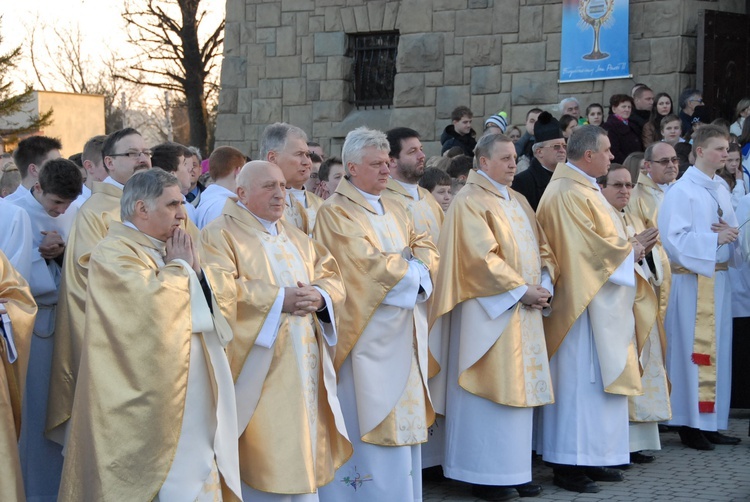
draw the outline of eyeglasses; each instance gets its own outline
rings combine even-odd
[[[149,150],[136,151],[135,150],[122,153],[110,154],[106,156],[113,157],[118,157],[122,156],[124,157],[128,157],[132,159],[136,159],[143,155],[147,157],[151,157],[152,152]]]
[[[546,145],[545,148],[550,147],[548,148],[552,148],[556,151],[566,150],[567,148],[566,144],[555,144],[551,145]]]
[[[635,184],[631,183],[611,183],[606,185],[606,186],[613,187],[618,190],[622,190],[622,188],[627,188],[628,190],[632,190],[635,186]]]
[[[671,163],[677,165],[679,165],[679,158],[675,156],[676,157],[669,158],[665,158],[657,160],[651,160],[649,161],[658,164],[662,166],[665,166]]]
[[[695,102],[703,104],[703,99],[701,98],[692,98],[688,100],[691,102]]]

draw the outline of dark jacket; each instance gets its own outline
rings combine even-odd
[[[614,156],[613,162],[621,164],[630,153],[643,151],[641,136],[637,132],[637,126],[630,120],[627,125],[613,114],[610,114],[606,122],[601,125],[607,132],[611,145],[611,152]]]
[[[524,195],[535,212],[541,198],[553,174],[552,172],[544,168],[536,158],[532,158],[530,165],[525,171],[517,174],[514,178],[511,188]]]
[[[643,129],[645,125],[648,121],[650,117],[650,110],[641,110],[633,109],[628,122],[632,122],[636,127],[636,131],[640,139],[643,135]]]
[[[441,143],[442,145],[441,154],[455,146],[459,146],[463,148],[464,154],[472,158],[474,157],[474,149],[476,145],[476,133],[472,128],[468,135],[461,135],[455,131],[453,123],[445,128],[441,136]]]
[[[687,114],[681,110],[678,115],[681,121],[682,132],[681,137],[686,138],[692,133],[692,116]]]

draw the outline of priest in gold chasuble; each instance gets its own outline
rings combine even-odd
[[[384,198],[389,198],[402,204],[411,217],[417,233],[426,233],[433,244],[437,244],[445,213],[435,198],[429,191],[419,186],[418,182],[424,173],[425,159],[419,133],[407,127],[398,127],[385,132],[390,146],[390,176],[386,189],[382,194]],[[428,442],[422,445],[422,468],[427,468],[442,465],[445,446],[445,374],[437,373],[437,366],[447,366],[448,348],[448,339],[438,331],[429,335],[429,366],[432,370],[428,371],[431,400],[437,416],[435,422],[428,430]],[[414,308],[423,310],[422,315],[426,315],[427,303],[420,303]]]
[[[307,189],[303,186],[310,179],[312,164],[306,133],[298,127],[287,123],[275,123],[266,127],[260,141],[260,159],[276,164],[281,169],[286,181],[286,187],[284,219],[289,221],[306,234],[311,235],[315,224],[317,212],[324,200]]]
[[[9,262],[4,253],[0,250],[0,360],[0,428],[0,457],[2,461],[0,472],[0,501],[25,501],[24,488],[18,449],[18,441],[21,429],[21,412],[32,333],[37,308],[27,283]]]
[[[88,266],[90,254],[95,246],[106,237],[111,221],[120,221],[120,202],[123,186],[134,173],[151,167],[150,153],[142,136],[135,129],[125,128],[109,135],[103,146],[102,153],[109,175],[103,182],[94,182],[91,196],[79,209],[67,240],[56,314],[54,350],[52,362],[47,417],[47,432],[52,439],[62,444],[64,436],[63,427],[70,417],[83,336]]]
[[[121,205],[121,222],[112,222],[107,236],[91,253],[86,301],[87,308],[81,358],[69,428],[59,497],[60,501],[101,500],[237,500],[241,496],[237,442],[236,406],[231,371],[224,350],[232,335],[229,329],[211,314],[218,308],[202,273],[196,244],[180,226],[186,215],[177,178],[157,168],[134,175],[124,187]]]
[[[612,158],[609,141],[604,130],[595,126],[582,126],[573,133],[568,143],[568,163],[558,165],[538,207],[537,218],[548,239],[559,266],[559,274],[555,286],[554,310],[543,320],[556,403],[542,407],[542,426],[537,442],[537,452],[541,452],[545,461],[556,464],[554,482],[569,491],[594,492],[599,490],[596,480],[623,480],[620,472],[602,467],[629,463],[628,424],[628,396],[642,393],[632,307],[636,291],[634,263],[644,249],[619,235],[609,204],[601,193],[595,178],[606,174]]]
[[[668,381],[665,368],[666,354],[666,340],[662,321],[658,316],[659,308],[656,293],[651,281],[655,278],[645,257],[635,265],[637,284],[637,292],[633,308],[635,319],[636,336],[642,338],[641,351],[639,359],[642,369],[642,379],[643,395],[629,396],[630,423],[629,436],[632,463],[646,463],[654,460],[653,456],[641,453],[641,450],[661,450],[658,426],[658,422],[669,420],[671,416]],[[651,253],[653,262],[661,259],[657,254],[658,229],[645,229],[644,223],[633,214],[625,212],[624,208],[628,205],[633,185],[629,170],[620,164],[611,164],[607,175],[598,179],[602,193],[612,207],[619,234],[631,240],[636,239],[645,247],[646,258]]]
[[[384,133],[362,127],[348,133],[342,153],[349,180],[343,180],[318,213],[314,237],[329,248],[338,262],[347,291],[347,299],[340,313],[339,334],[335,363],[339,380],[339,397],[354,450],[354,456],[337,471],[334,480],[320,490],[322,501],[406,501],[421,500],[421,459],[419,445],[427,440],[427,429],[434,419],[427,383],[428,361],[427,336],[427,320],[415,306],[427,300],[432,291],[431,271],[436,269],[438,260],[436,248],[425,234],[418,234],[402,204],[380,197],[388,182],[389,145]]]
[[[450,357],[447,367],[440,370],[449,374],[446,416],[446,454],[443,468],[447,477],[472,483],[475,496],[494,498],[515,495],[514,486],[531,482],[531,464],[533,409],[554,401],[541,312],[550,306],[557,264],[526,198],[509,188],[516,171],[514,144],[502,134],[488,134],[479,139],[475,152],[479,170],[470,172],[465,186],[449,208],[438,244],[441,259],[433,296],[430,301],[430,323],[441,327],[443,336],[450,335]]]
[[[279,167],[266,161],[253,161],[243,167],[237,178],[238,203],[228,199],[221,216],[208,224],[201,233],[207,275],[222,314],[234,333],[234,339],[226,349],[235,382],[240,433],[239,446],[243,496],[245,500],[275,502],[312,502],[318,500],[318,488],[332,481],[335,472],[353,453],[338,400],[333,362],[338,324],[344,304],[345,291],[336,262],[325,248],[282,218],[286,181]]]

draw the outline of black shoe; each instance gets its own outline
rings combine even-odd
[[[736,437],[728,436],[715,431],[701,431],[702,435],[711,443],[715,445],[736,445],[740,443],[741,439]]]
[[[644,454],[640,451],[636,452],[630,452],[630,463],[644,464],[653,462],[655,460],[655,456],[651,455]]]
[[[557,486],[569,491],[579,492],[580,493],[598,493],[601,489],[592,479],[580,472],[576,473],[572,472],[560,472],[556,470],[554,473],[553,483]]]
[[[715,449],[714,445],[710,443],[699,429],[684,426],[679,429],[680,440],[684,445],[697,450],[708,451]]]
[[[447,480],[443,472],[442,466],[438,465],[436,466],[430,467],[422,469],[422,480],[430,482],[443,482]]]
[[[585,475],[594,481],[616,482],[620,482],[624,480],[624,477],[622,471],[613,468],[605,467],[585,467],[583,471]]]
[[[518,493],[513,487],[472,484],[471,492],[473,496],[489,502],[497,502],[511,500],[518,497]]]
[[[521,485],[517,485],[514,487],[520,497],[535,497],[540,495],[543,491],[541,485],[529,482]]]

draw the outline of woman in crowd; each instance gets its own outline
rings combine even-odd
[[[604,110],[601,104],[597,103],[591,103],[586,109],[586,117],[588,124],[598,126],[602,126]]]
[[[739,137],[741,134],[745,119],[750,113],[750,98],[747,97],[740,100],[737,105],[735,115],[735,121],[730,127],[730,133],[735,135]]]
[[[656,95],[649,120],[643,127],[642,140],[644,148],[652,143],[660,141],[664,138],[661,133],[661,120],[668,115],[673,114],[673,108],[671,96],[667,93],[663,92]]]
[[[720,183],[731,193],[731,198],[734,209],[737,209],[740,200],[746,193],[746,185],[743,179],[743,170],[741,165],[740,148],[737,143],[729,143],[728,157],[725,166],[718,171],[719,179]]]
[[[578,125],[578,119],[572,115],[565,114],[561,117],[559,122],[563,135],[563,137],[567,140]]]
[[[622,164],[627,156],[631,153],[639,151],[643,151],[640,134],[637,131],[636,125],[629,120],[634,104],[632,97],[625,94],[616,94],[610,97],[610,114],[605,123],[601,126],[607,131],[611,146],[611,151],[614,156],[613,162]]]

